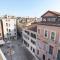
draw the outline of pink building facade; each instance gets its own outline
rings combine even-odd
[[[37,42],[36,46],[37,44],[37,49],[36,56],[41,60],[60,60],[60,24],[59,26],[60,22],[60,16],[59,18],[60,14],[59,13],[50,11],[48,11],[43,15],[42,16],[42,22],[41,20],[40,24],[37,25]]]

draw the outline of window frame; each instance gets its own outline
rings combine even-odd
[[[55,31],[52,31],[50,33],[50,38],[53,42],[56,38],[56,33]],[[51,39],[51,36],[52,32],[54,32],[55,34],[55,35],[54,39]]]
[[[44,29],[44,37],[47,38],[48,38],[48,30],[46,29]],[[47,31],[47,36],[45,36],[45,31]]]
[[[35,39],[36,39],[36,34],[31,32],[31,37]]]
[[[38,27],[37,32],[38,30],[38,34],[40,34],[40,29]]]
[[[49,54],[52,55],[53,55],[53,48],[55,48],[51,45],[49,45]],[[52,47],[52,48],[51,49],[51,47]]]

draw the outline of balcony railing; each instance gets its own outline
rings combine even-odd
[[[46,21],[42,21],[38,24],[42,25],[53,26],[55,26],[60,27],[60,22],[52,22]]]

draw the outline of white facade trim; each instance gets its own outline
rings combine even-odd
[[[29,45],[29,47],[25,47],[33,54],[31,55],[35,56],[36,52],[36,44],[33,44],[31,41],[31,39],[36,43],[37,39],[36,41],[37,38],[36,39],[32,37],[31,37],[31,33],[35,34],[36,36],[37,37],[37,33],[33,31],[25,29],[23,29],[22,32],[23,40],[25,40]],[[29,37],[29,40],[24,37],[25,34],[27,37]],[[29,32],[29,35],[26,33],[25,32],[25,30]],[[33,52],[33,48],[35,51],[35,52]],[[31,49],[32,46],[32,51]]]

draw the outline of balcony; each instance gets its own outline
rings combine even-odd
[[[42,21],[38,24],[42,25],[53,26],[55,26],[60,27],[60,22],[52,22],[46,21]]]

